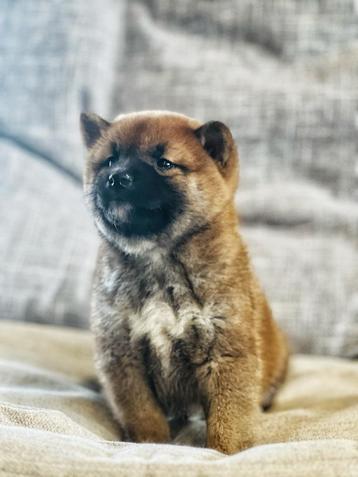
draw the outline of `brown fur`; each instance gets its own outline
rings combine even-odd
[[[93,116],[83,116],[82,121],[83,133],[90,152],[85,171],[85,192],[92,196],[98,165],[110,152],[110,144],[114,142],[125,148],[129,156],[135,147],[142,160],[151,164],[150,151],[158,144],[165,144],[165,157],[180,166],[165,172],[173,187],[185,196],[185,210],[163,231],[148,239],[119,237],[99,226],[103,240],[99,254],[95,279],[92,321],[96,337],[98,370],[114,413],[133,441],[166,442],[170,440],[170,429],[167,420],[168,414],[185,418],[191,404],[197,402],[202,404],[207,422],[207,446],[226,453],[232,453],[253,445],[259,428],[260,406],[268,407],[278,386],[284,378],[288,355],[285,339],[272,318],[271,310],[252,270],[246,248],[238,231],[238,217],[233,203],[238,180],[238,156],[230,131],[220,123],[207,126],[187,117],[171,113],[148,112],[118,117],[112,124]],[[213,126],[216,135],[213,144],[208,144]]]

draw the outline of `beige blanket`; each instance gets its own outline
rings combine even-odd
[[[137,444],[120,442],[118,431],[100,395],[80,384],[93,374],[91,337],[87,332],[44,326],[0,322],[0,475],[73,476],[216,476],[286,476],[358,476],[358,364],[340,359],[296,356],[292,359],[288,380],[279,394],[274,409],[263,416],[258,435],[259,445],[233,456],[225,456],[213,450],[180,445]],[[191,424],[200,430],[200,422]]]

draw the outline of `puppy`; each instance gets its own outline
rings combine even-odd
[[[119,116],[111,123],[93,114],[81,114],[82,135],[89,152],[84,175],[84,189],[101,238],[93,291],[92,324],[96,340],[96,358],[99,375],[114,414],[130,439],[136,442],[168,442],[171,438],[168,416],[183,423],[193,403],[202,405],[207,425],[207,446],[229,454],[254,445],[260,414],[260,407],[268,407],[278,385],[284,378],[288,357],[285,339],[272,318],[269,306],[251,268],[247,250],[238,232],[238,220],[234,205],[234,196],[238,183],[238,157],[232,134],[223,123],[215,121],[204,124],[183,115],[167,112],[142,112]]]

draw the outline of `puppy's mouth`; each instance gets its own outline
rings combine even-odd
[[[120,234],[128,237],[133,236],[148,236],[159,233],[167,226],[170,220],[169,213],[157,202],[150,202],[144,206],[136,205],[128,202],[118,203],[110,203],[105,207],[100,199],[95,201],[96,209],[101,220],[105,227],[113,233]]]
[[[98,205],[98,209],[101,217],[106,224],[112,228],[118,229],[120,223],[126,223],[130,221],[130,216],[133,207],[128,203],[122,203],[124,204],[114,206],[112,205],[106,208]]]

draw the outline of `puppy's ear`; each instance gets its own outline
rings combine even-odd
[[[87,148],[90,149],[102,135],[105,130],[110,126],[110,123],[106,121],[99,116],[95,114],[91,113],[81,113],[80,117],[81,129],[82,134],[84,142]]]
[[[228,127],[220,121],[210,121],[195,130],[195,134],[203,147],[209,155],[223,167],[227,164],[234,146],[234,141],[231,133]]]

